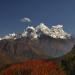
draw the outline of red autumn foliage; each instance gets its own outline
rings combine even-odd
[[[54,61],[50,61],[40,60],[28,60],[23,63],[18,64],[14,64],[9,67],[1,72],[0,75],[65,75],[64,71],[60,68],[59,67]]]

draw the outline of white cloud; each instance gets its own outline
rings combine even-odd
[[[25,17],[21,19],[21,22],[31,22],[31,19],[26,17]]]

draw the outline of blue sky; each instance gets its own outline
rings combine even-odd
[[[50,26],[58,24],[62,24],[64,25],[64,29],[68,32],[73,33],[75,33],[75,0],[0,0],[0,35],[5,34],[11,33],[14,32],[22,32],[23,30],[27,25],[28,24],[23,23],[20,21],[22,18],[27,17],[31,19],[34,26],[38,25],[41,22],[43,22],[49,26]]]

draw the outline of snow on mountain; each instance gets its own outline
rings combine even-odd
[[[59,25],[53,26],[50,28],[49,28],[43,23],[39,23],[41,24],[36,27],[35,28],[31,26],[32,27],[27,27],[25,32],[23,34],[26,36],[35,38],[34,37],[38,38],[36,37],[40,36],[39,37],[43,34],[44,34],[53,38],[59,39],[57,38],[61,39],[65,39],[69,38],[70,39],[71,38],[71,34],[69,34],[63,30],[63,25]]]
[[[63,30],[63,25],[55,25],[57,26],[52,26],[52,28],[50,30],[50,36],[54,38],[66,39],[71,37],[71,34],[69,34]]]
[[[34,28],[33,26],[29,26],[25,29],[23,33],[22,32],[20,37],[18,37],[18,38],[25,37],[27,37],[32,39],[33,38],[37,38],[41,36],[43,34],[44,34],[53,38],[58,39],[70,39],[71,38],[71,34],[69,34],[63,30],[63,25],[59,25],[53,26],[50,28],[47,27],[44,23],[40,23],[39,25]],[[1,38],[0,39],[0,40],[7,39],[15,39],[13,40],[17,39],[17,37],[18,35],[19,34],[13,33],[8,35],[7,35]]]
[[[35,28],[38,34],[39,35],[43,34],[48,35],[50,34],[50,30],[44,23],[40,23],[40,25],[39,25]]]
[[[38,34],[37,36],[36,31],[34,27],[33,26],[29,26],[25,29],[27,30],[22,33],[22,37],[26,37],[33,38],[37,38]]]
[[[0,40],[9,39],[13,39],[14,40],[18,38],[16,38],[17,34],[15,33],[11,33],[13,34],[9,34],[4,36],[0,38]]]

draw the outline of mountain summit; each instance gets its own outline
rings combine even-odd
[[[43,33],[44,34],[53,38],[58,39],[70,39],[71,38],[71,34],[69,34],[63,30],[63,25],[59,25],[53,26],[50,28],[49,28],[43,23],[39,23],[41,24],[35,27],[35,28],[32,26],[28,26],[24,31],[24,32],[19,35],[20,34],[13,33],[5,36],[1,38],[0,39],[0,40],[7,39],[17,39],[23,37],[36,38],[40,37]]]
[[[26,30],[24,34],[27,36],[28,35],[30,35],[34,37],[35,38],[36,37],[37,39],[38,35],[40,38],[40,35],[44,34],[56,39],[70,39],[71,38],[71,34],[69,34],[63,30],[63,25],[59,25],[53,26],[50,28],[49,28],[43,23],[39,23],[41,24],[36,27],[35,28],[31,26],[26,28]],[[27,34],[26,35],[26,33],[27,33]]]
[[[50,27],[52,28],[47,27],[44,23],[39,23],[41,24],[35,27],[31,26],[28,26],[21,34],[17,34],[15,33],[9,34],[0,38],[0,65],[1,63],[0,68],[2,65],[2,68],[4,64],[9,64],[23,62],[26,60],[31,59],[31,60],[34,59],[52,59],[59,58],[69,53],[70,51],[71,53],[72,47],[73,49],[75,42],[74,44],[74,39],[71,38],[71,34],[69,34],[63,30],[63,25],[58,25]]]

